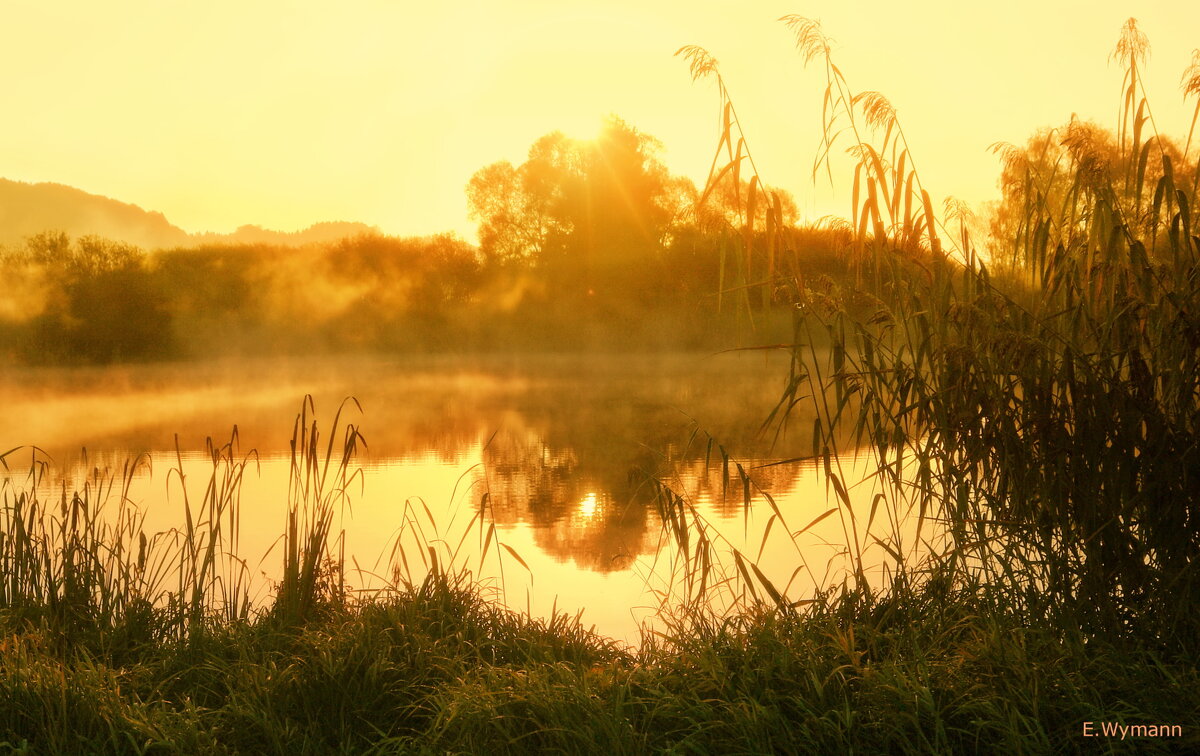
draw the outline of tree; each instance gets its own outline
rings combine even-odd
[[[151,275],[144,252],[134,246],[87,235],[73,242],[64,232],[46,232],[27,239],[26,247],[7,263],[36,270],[50,283],[43,292],[38,313],[29,319],[29,338],[23,349],[32,361],[104,362],[147,359],[164,355],[171,350],[170,321],[164,295]]]
[[[532,145],[527,160],[516,168],[506,161],[484,167],[472,177],[467,189],[471,217],[479,222],[480,249],[488,263],[504,265],[523,264],[539,271],[561,291],[591,292],[628,290],[660,261],[671,231],[681,216],[683,193],[659,159],[660,143],[614,117],[607,120],[595,141],[572,140],[557,131],[543,136]]]
[[[489,263],[502,265],[517,264],[531,261],[544,244],[544,232],[528,202],[528,198],[522,186],[522,179],[511,163],[502,160],[476,172],[468,184],[467,191],[470,217],[479,222],[480,251]]]

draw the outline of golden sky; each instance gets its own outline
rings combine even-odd
[[[995,141],[1022,142],[1035,128],[1066,122],[1072,112],[1108,125],[1116,118],[1121,71],[1107,60],[1125,18],[1136,15],[1152,46],[1147,82],[1156,119],[1166,133],[1182,134],[1189,123],[1177,83],[1200,40],[1200,3],[1183,0],[1078,2],[1014,0],[1004,3],[844,1],[796,2],[704,0],[659,3],[654,0],[474,2],[191,0],[6,0],[0,13],[0,65],[4,106],[0,129],[0,176],[16,180],[59,182],[157,210],[188,231],[230,231],[244,223],[291,231],[325,220],[359,220],[403,236],[452,230],[473,241],[463,189],[475,169],[500,159],[521,162],[534,138],[556,129],[578,137],[594,133],[609,112],[663,141],[667,166],[702,183],[715,145],[716,94],[711,83],[693,84],[675,50],[686,43],[705,46],[720,62],[764,180],[792,191],[803,214],[847,213],[846,187],[834,198],[824,184],[814,190],[809,171],[819,129],[823,73],[805,70],[779,17],[792,12],[821,20],[852,89],[882,91],[897,108],[925,184],[938,204],[948,194],[976,203],[993,196],[998,163],[986,148]]]

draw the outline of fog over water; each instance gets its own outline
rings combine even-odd
[[[248,460],[241,488],[240,551],[263,597],[278,574],[280,535],[284,529],[293,425],[305,394],[312,395],[323,440],[340,406],[342,423],[354,423],[366,441],[355,464],[362,472],[334,529],[344,533],[348,583],[361,588],[379,585],[397,563],[397,539],[403,530],[409,562],[417,565],[414,523],[424,540],[452,543],[463,564],[490,581],[509,605],[539,613],[584,610],[584,621],[630,642],[666,585],[671,551],[646,488],[651,480],[663,481],[748,554],[753,554],[797,598],[839,576],[842,525],[832,516],[804,535],[806,573],[794,575],[799,546],[777,532],[763,541],[769,512],[756,488],[747,509],[741,483],[725,476],[740,463],[758,487],[775,498],[793,532],[828,510],[826,483],[812,466],[770,463],[807,454],[808,438],[792,429],[778,434],[762,425],[781,393],[788,366],[783,354],[729,353],[520,355],[401,358],[355,357],[65,369],[8,369],[0,377],[7,417],[0,431],[3,450],[24,446],[6,456],[11,480],[19,481],[34,453],[51,461],[51,478],[74,488],[105,468],[118,475],[129,460],[142,460],[128,492],[131,502],[145,511],[149,531],[168,530],[181,524],[181,476],[195,501],[212,471],[205,444],[227,444],[236,425],[239,457]],[[480,559],[485,525],[529,567],[494,547]]]

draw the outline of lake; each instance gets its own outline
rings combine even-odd
[[[877,574],[887,556],[863,527],[878,492],[868,483],[850,489],[851,508],[837,508],[828,477],[814,463],[780,462],[811,454],[811,416],[797,417],[789,429],[762,428],[784,387],[788,362],[782,353],[736,352],[717,354],[603,354],[320,358],[68,369],[12,368],[0,373],[5,419],[0,429],[0,452],[22,446],[8,455],[6,491],[20,490],[33,457],[51,461],[42,485],[48,491],[74,490],[137,459],[126,498],[144,514],[148,533],[183,528],[185,506],[201,499],[214,467],[205,446],[226,444],[237,426],[235,460],[244,460],[237,545],[256,601],[263,601],[280,572],[290,473],[290,440],[303,397],[312,395],[320,434],[327,438],[335,412],[358,427],[365,442],[351,468],[357,471],[334,525],[350,586],[367,591],[396,578],[397,569],[419,579],[429,547],[486,581],[510,607],[544,617],[555,609],[576,615],[605,635],[636,644],[640,627],[678,586],[678,553],[649,494],[657,481],[675,493],[707,528],[757,562],[765,575],[792,600],[803,600],[818,587],[839,584],[848,571],[846,532],[854,532],[865,563]],[[839,461],[848,484],[863,476],[866,462],[851,455]],[[739,467],[751,480],[749,503]]]

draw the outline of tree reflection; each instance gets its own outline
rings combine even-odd
[[[644,475],[645,455],[616,453],[595,454],[596,449],[584,450],[551,446],[541,434],[528,431],[495,438],[484,455],[495,518],[502,523],[526,522],[533,528],[536,545],[561,561],[572,560],[577,566],[605,572],[627,567],[633,558],[653,548],[658,522],[638,493],[640,478]]]
[[[758,389],[769,393],[771,383],[758,386],[732,372],[698,370],[689,374],[652,365],[622,366],[596,358],[590,376],[564,376],[511,398],[503,429],[488,444],[483,459],[496,520],[502,524],[528,523],[540,548],[562,561],[570,560],[582,568],[607,572],[626,568],[636,556],[654,552],[660,531],[650,479],[662,480],[697,504],[709,505],[721,516],[734,516],[744,511],[745,501],[737,464],[755,481],[754,496],[761,489],[782,494],[793,485],[799,473],[797,465],[765,465],[762,461],[795,455],[792,447],[773,448],[760,432],[759,413],[743,402],[729,402],[727,389],[737,384],[748,398]],[[698,429],[698,422],[711,429],[719,442]]]

